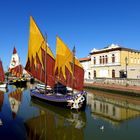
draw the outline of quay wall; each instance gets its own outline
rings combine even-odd
[[[85,78],[84,83],[93,83],[108,84],[123,85],[124,86],[140,86],[140,79],[133,79],[119,78],[97,78],[93,79],[86,79]]]
[[[102,79],[87,80],[89,81],[85,80],[84,83],[84,88],[90,90],[99,90],[111,93],[126,95],[131,96],[140,97],[140,79],[111,79],[103,78],[105,79],[102,78]]]

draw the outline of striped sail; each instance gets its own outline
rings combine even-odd
[[[56,39],[56,56],[55,71],[55,75],[56,81],[57,81],[67,86],[78,90],[82,90],[83,88],[84,74],[84,70],[82,66],[76,57],[74,58],[73,52],[70,51],[70,50],[62,40],[58,37]],[[74,63],[74,67],[73,65]]]
[[[47,43],[45,39],[35,22],[33,18],[31,16],[30,18],[30,25],[29,38],[28,53],[26,65],[25,69],[34,77],[38,79],[40,81],[52,87],[53,87],[54,83],[54,72],[55,60],[54,56]]]

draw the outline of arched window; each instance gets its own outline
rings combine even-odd
[[[89,79],[90,79],[90,75],[91,75],[89,71],[88,74]]]
[[[105,62],[107,65],[108,62],[108,58],[106,54],[105,56]]]
[[[96,70],[94,70],[94,78],[96,78]]]
[[[94,66],[96,63],[96,57],[94,57]]]
[[[102,61],[104,65],[105,61],[104,55],[102,59],[104,60]]]
[[[115,70],[113,68],[112,73],[112,78],[115,78]]]
[[[100,64],[102,64],[102,57],[100,55]]]
[[[116,55],[112,54],[112,63],[115,63],[115,56]]]

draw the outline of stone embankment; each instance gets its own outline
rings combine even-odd
[[[140,86],[136,86],[124,85],[126,86],[122,85],[112,84],[96,83],[85,83],[84,86],[86,89],[95,90],[100,90],[112,93],[125,95],[134,96],[140,97]]]

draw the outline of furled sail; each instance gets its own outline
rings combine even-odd
[[[13,52],[10,63],[9,70],[9,72],[13,75],[11,76],[21,77],[23,73],[23,69],[21,64],[20,63],[20,59],[17,52],[16,48],[14,46]]]
[[[22,95],[22,89],[18,89],[15,91],[11,92],[8,96],[9,100],[12,113],[13,118],[15,118],[17,113],[19,109],[20,103],[21,105]]]
[[[28,52],[27,61],[25,69],[34,77],[38,79],[40,81],[47,84],[47,85],[52,86],[54,85],[54,73],[55,59],[53,54],[52,53],[52,52],[48,46],[48,45],[44,37],[40,31],[33,18],[31,16],[30,18],[30,24],[29,41]]]
[[[2,61],[0,59],[0,84],[2,82],[3,83],[5,79],[5,76],[3,68]]]
[[[63,84],[68,86],[69,87],[79,90],[82,90],[83,88],[84,74],[84,70],[82,66],[76,57],[75,58],[73,52],[70,51],[70,50],[58,36],[56,39],[56,58],[55,69],[55,73],[56,81],[57,81]],[[74,63],[74,67],[73,65]]]

